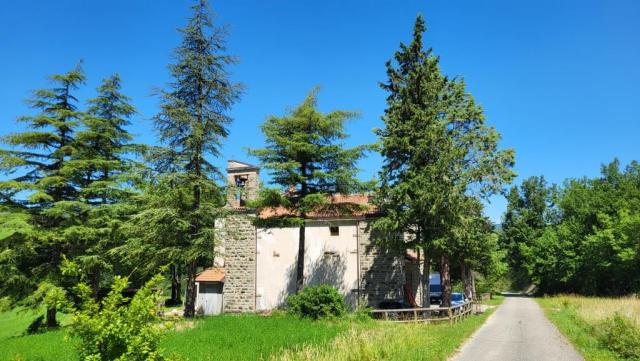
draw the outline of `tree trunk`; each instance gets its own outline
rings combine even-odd
[[[475,295],[473,276],[471,269],[468,265],[463,262],[461,265],[462,277],[463,282],[464,286],[464,294],[469,300],[473,300]]]
[[[93,297],[96,301],[97,300],[99,296],[100,284],[100,270],[96,270],[92,273],[91,278],[91,285]]]
[[[299,229],[299,242],[297,259],[296,270],[296,293],[299,293],[303,289],[304,283],[304,267],[305,245],[305,224],[303,223]]]
[[[189,263],[188,270],[188,278],[186,294],[184,312],[184,317],[189,318],[193,318],[195,315],[196,288],[195,280],[196,276],[197,266],[197,262],[194,260]]]
[[[444,254],[441,257],[441,276],[442,298],[442,307],[451,307],[451,296],[452,290],[451,283],[450,266],[449,259],[448,255]]]
[[[48,308],[46,312],[46,324],[48,328],[53,328],[58,326],[56,315],[57,315],[57,310],[55,306]]]
[[[176,305],[181,303],[181,284],[179,268],[177,265],[171,265],[171,271],[172,275],[171,278],[171,300],[172,304]]]
[[[422,303],[422,307],[430,307],[430,259],[425,250],[424,254],[423,265],[423,291],[422,296],[423,298]]]

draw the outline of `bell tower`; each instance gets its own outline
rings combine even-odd
[[[258,194],[260,184],[259,177],[259,167],[247,163],[234,160],[229,160],[227,164],[227,182],[228,186],[227,199],[227,205],[232,208],[242,208],[246,207],[247,202],[256,199]]]

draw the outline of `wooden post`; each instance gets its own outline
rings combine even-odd
[[[414,321],[418,322],[417,321],[418,319],[417,315],[417,311],[415,310],[413,311],[414,315]]]
[[[451,324],[453,324],[452,311],[450,307],[448,309],[447,307],[447,311],[450,325]]]

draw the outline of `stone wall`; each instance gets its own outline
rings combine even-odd
[[[371,241],[375,238],[370,229],[370,223],[367,221],[359,221],[357,229],[358,245],[358,252],[360,272],[360,285],[359,289],[361,305],[377,308],[380,302],[386,299],[391,299],[398,300],[403,298],[403,287],[405,283],[405,277],[403,267],[404,259],[404,255],[390,250],[384,250],[377,246]]]
[[[256,267],[256,230],[252,222],[254,215],[246,213],[239,212],[228,217],[225,221],[224,265],[225,269],[224,300],[224,312],[251,312],[255,311]]]

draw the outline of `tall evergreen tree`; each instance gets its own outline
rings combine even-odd
[[[66,164],[75,150],[74,132],[82,115],[77,109],[77,100],[73,93],[85,78],[79,67],[69,72],[52,76],[53,88],[36,90],[32,99],[28,101],[30,106],[40,112],[36,115],[19,117],[18,122],[26,124],[28,130],[8,135],[2,140],[13,149],[0,151],[0,167],[6,173],[16,177],[0,182],[0,191],[4,205],[21,208],[21,212],[27,219],[28,226],[12,228],[15,223],[2,223],[6,236],[2,241],[1,268],[11,271],[0,282],[0,291],[3,296],[9,296],[13,301],[36,307],[44,304],[47,310],[47,325],[56,326],[56,313],[64,293],[64,278],[60,272],[60,266],[64,259],[64,255],[72,251],[61,230],[76,222],[76,214],[83,209],[76,204],[77,190],[73,176],[65,171]]]
[[[135,112],[129,98],[120,92],[121,80],[117,74],[103,80],[97,90],[98,95],[88,101],[89,105],[86,114],[81,120],[84,126],[76,135],[76,144],[74,153],[65,166],[65,172],[75,175],[81,201],[85,204],[85,211],[80,216],[81,223],[65,231],[67,241],[75,243],[77,250],[70,257],[79,265],[82,281],[90,284],[96,297],[100,288],[101,278],[105,271],[113,271],[113,266],[118,262],[109,255],[109,251],[123,241],[120,228],[125,218],[135,210],[130,201],[133,192],[131,185],[136,164],[132,159],[133,153],[142,150],[140,146],[131,143],[133,136],[125,129],[130,123],[129,119]]]
[[[169,66],[173,80],[168,85],[168,89],[161,92],[161,110],[155,118],[155,124],[160,134],[160,139],[168,148],[163,152],[161,169],[170,184],[189,189],[191,193],[188,203],[188,208],[184,214],[189,223],[185,251],[187,255],[187,285],[185,305],[185,317],[193,317],[195,313],[195,277],[199,265],[211,258],[213,246],[213,222],[204,222],[221,207],[218,186],[214,179],[220,173],[207,157],[219,157],[221,143],[228,135],[228,127],[232,120],[227,113],[239,97],[241,87],[231,82],[227,67],[235,63],[235,58],[225,54],[225,30],[213,26],[207,1],[199,0],[192,8],[192,14],[186,27],[181,29],[182,43],[175,51],[176,63]]]
[[[304,284],[305,222],[310,213],[325,208],[338,206],[330,204],[330,196],[338,194],[348,194],[363,189],[363,184],[356,179],[358,170],[356,164],[368,147],[363,146],[345,148],[343,142],[347,135],[344,130],[345,122],[357,115],[352,112],[339,110],[324,114],[317,110],[316,90],[313,90],[300,105],[283,117],[270,116],[261,127],[266,139],[266,147],[261,149],[251,149],[249,153],[259,158],[263,166],[271,171],[273,184],[279,185],[281,189],[264,189],[255,205],[260,209],[265,208],[282,207],[289,212],[265,221],[276,222],[282,225],[299,227],[299,240],[296,270],[296,292],[300,291]],[[333,210],[340,212],[349,212],[357,209],[358,205],[346,203]]]
[[[513,150],[497,151],[499,133],[485,124],[482,110],[467,91],[463,80],[446,78],[440,71],[439,60],[430,49],[424,49],[422,36],[426,28],[422,17],[418,16],[415,23],[412,42],[408,45],[402,44],[392,61],[387,62],[388,81],[381,86],[389,93],[384,117],[384,128],[376,132],[381,142],[383,167],[380,173],[381,185],[377,199],[378,206],[385,215],[375,223],[374,228],[391,233],[406,232],[413,235],[412,244],[426,251],[425,272],[429,270],[429,260],[439,258],[443,289],[443,305],[450,304],[450,262],[457,242],[455,233],[468,211],[468,197],[487,197],[500,190],[514,175],[510,169],[514,162]],[[428,277],[423,277],[424,289],[428,290]]]

